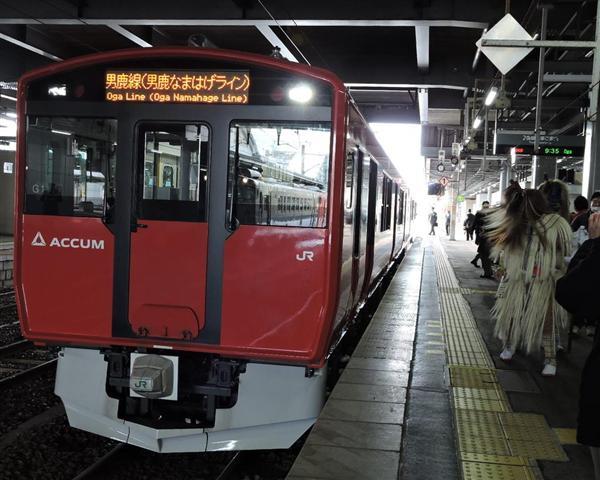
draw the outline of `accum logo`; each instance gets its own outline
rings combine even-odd
[[[104,240],[63,237],[64,238],[53,237],[50,242],[49,247],[81,249],[104,250]],[[42,234],[38,230],[31,243],[32,246],[44,247],[48,246]]]

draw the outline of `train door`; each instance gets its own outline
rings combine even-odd
[[[196,123],[140,123],[136,128],[137,152],[134,169],[135,175],[135,193],[131,234],[130,258],[129,321],[135,335],[190,340],[197,337],[204,324],[207,244],[208,233],[206,205],[206,188],[208,177],[209,128],[205,125]]]
[[[378,164],[371,159],[369,163],[368,192],[368,206],[366,232],[366,246],[365,265],[364,280],[362,288],[362,295],[365,296],[368,294],[373,268],[376,220],[377,214],[376,208],[377,200],[377,190]]]

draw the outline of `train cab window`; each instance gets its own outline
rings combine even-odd
[[[206,125],[196,124],[142,124],[138,129],[138,218],[151,219],[189,221],[206,221],[206,191],[208,160],[209,129]]]
[[[331,139],[330,122],[287,122],[235,121],[230,126],[230,139],[229,172],[227,198],[228,220],[232,226],[238,223],[244,225],[262,225],[308,227],[326,227],[326,221]],[[278,215],[270,215],[271,203],[263,204],[260,200],[261,196],[278,199]],[[321,205],[317,209],[312,205]]]
[[[114,204],[114,183],[116,164],[117,121],[113,119],[28,116],[27,121],[26,150],[26,184],[25,213],[70,216],[102,217],[107,208]]]
[[[353,201],[354,177],[355,161],[357,154],[357,150],[353,149],[346,154],[345,177],[345,187],[346,209],[350,210],[352,209]]]

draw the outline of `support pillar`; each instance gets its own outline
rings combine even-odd
[[[589,199],[594,191],[600,190],[600,167],[598,163],[600,160],[600,126],[598,120],[599,95],[600,67],[600,2],[598,2],[596,18],[596,33],[592,73],[592,78],[590,96],[590,106],[587,117],[591,120],[586,121],[585,138],[585,145],[583,171],[582,194]]]
[[[554,157],[545,157],[534,155],[532,165],[532,181],[531,188],[537,188],[540,184],[544,182],[545,178],[552,179],[556,179],[557,162]]]

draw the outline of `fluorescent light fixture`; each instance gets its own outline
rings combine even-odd
[[[486,97],[485,101],[485,105],[490,107],[493,103],[498,93],[498,89],[496,87],[492,87],[489,91]]]
[[[17,114],[14,112],[5,112],[4,114],[6,117],[13,118],[13,119],[17,118]]]
[[[58,134],[63,135],[69,136],[73,134],[72,133],[67,131],[52,129],[51,132],[54,133]]]
[[[482,118],[480,116],[476,116],[476,117],[473,122],[473,129],[478,129],[482,122]]]
[[[418,91],[418,102],[420,121],[422,123],[428,123],[428,89],[420,88]]]
[[[313,91],[311,87],[305,84],[299,84],[289,89],[288,94],[289,98],[293,101],[300,103],[307,103],[312,99],[313,95]]]
[[[0,98],[2,98],[16,102],[18,98],[4,94],[0,94]]]
[[[48,94],[52,96],[66,96],[67,91],[66,90],[66,85],[54,85],[48,88]]]

